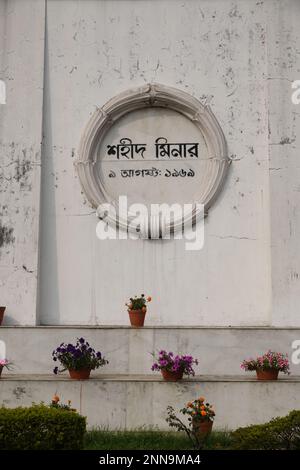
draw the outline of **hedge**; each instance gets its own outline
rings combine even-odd
[[[10,409],[4,407],[0,408],[0,450],[33,450],[82,449],[84,435],[86,431],[86,418],[75,412],[60,409],[50,408],[44,405],[35,405],[25,408],[21,407]]]
[[[238,429],[232,433],[233,443],[233,449],[256,450],[300,450],[300,410],[292,410],[287,416],[275,418],[266,424],[258,425],[254,425]]]

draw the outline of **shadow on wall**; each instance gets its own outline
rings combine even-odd
[[[45,34],[45,53],[44,76],[43,128],[42,156],[41,179],[40,232],[39,262],[38,271],[38,294],[37,311],[38,321],[40,321],[41,315],[41,309],[43,305],[51,305],[53,314],[53,323],[59,323],[60,314],[59,309],[58,294],[59,296],[57,257],[57,241],[56,218],[55,189],[54,182],[55,174],[53,150],[51,97],[49,70],[49,60],[48,31],[46,23]],[[47,263],[43,262],[47,259]]]
[[[1,329],[1,326],[11,326],[19,325],[23,324],[16,318],[9,314],[7,314],[7,309],[4,314],[2,323],[0,327]]]

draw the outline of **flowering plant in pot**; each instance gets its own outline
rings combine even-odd
[[[212,405],[205,401],[205,397],[201,397],[191,402],[187,403],[186,407],[181,410],[181,413],[189,415],[189,421],[191,422],[194,433],[196,433],[200,439],[206,436],[211,433],[212,428],[215,415]]]
[[[194,376],[195,372],[192,365],[198,365],[198,360],[189,355],[177,355],[175,356],[173,352],[167,352],[164,350],[160,350],[157,359],[154,353],[152,354],[155,359],[155,361],[151,367],[152,371],[156,371],[160,370],[163,376],[164,380],[169,381],[176,381],[181,380],[184,374],[189,376],[190,375]]]
[[[149,296],[146,298],[144,294],[140,294],[142,295],[139,297],[135,296],[135,297],[130,298],[129,302],[125,304],[127,307],[131,324],[131,326],[137,327],[141,327],[144,326],[145,314],[146,316],[147,308],[147,302],[149,302],[153,299]]]
[[[258,381],[259,380],[277,380],[279,372],[283,372],[285,374],[290,374],[288,355],[286,354],[274,352],[270,350],[261,356],[257,357],[256,359],[252,358],[243,361],[240,367],[246,371],[256,371]]]
[[[9,370],[11,369],[12,363],[7,359],[0,359],[0,378],[1,376],[1,375],[3,368],[7,368]]]
[[[108,364],[108,361],[103,357],[101,352],[96,352],[84,338],[78,338],[75,345],[69,344],[61,343],[59,347],[52,352],[53,361],[59,361],[62,365],[62,369],[55,367],[53,371],[56,374],[68,370],[71,378],[81,380],[89,378],[91,370],[93,370]]]
[[[177,429],[178,431],[182,431],[186,433],[192,444],[195,449],[201,449],[211,432],[213,423],[215,417],[215,413],[212,406],[205,401],[204,397],[201,397],[189,403],[179,411],[180,413],[188,416],[188,424],[178,416],[172,406],[167,406],[167,416],[166,420],[170,427]]]

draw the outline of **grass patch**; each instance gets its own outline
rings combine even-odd
[[[180,432],[169,432],[145,430],[135,431],[119,431],[93,430],[86,433],[84,446],[85,450],[192,450],[191,443],[185,434]],[[229,432],[216,431],[208,438],[204,446],[205,449],[217,449],[219,450],[231,448],[231,436]]]

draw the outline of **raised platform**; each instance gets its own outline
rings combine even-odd
[[[50,375],[12,375],[4,372],[0,381],[0,403],[9,407],[26,406],[43,401],[48,404],[56,392],[64,403],[70,399],[74,407],[88,418],[88,426],[115,429],[135,429],[141,427],[168,429],[165,419],[167,406],[171,405],[178,410],[188,401],[201,395],[205,396],[215,407],[217,415],[215,429],[232,429],[254,423],[263,423],[275,416],[283,416],[291,410],[300,408],[300,377],[283,377],[274,382],[265,382],[257,381],[254,375],[236,376],[201,376],[175,383],[169,383],[162,380],[160,374],[150,375],[105,375],[93,373],[91,379],[86,381],[75,381],[64,375],[57,377]]]
[[[16,364],[12,373],[40,374],[51,373],[54,363],[51,356],[52,351],[62,342],[73,342],[78,337],[83,336],[97,349],[101,350],[110,362],[102,371],[115,374],[151,374],[152,357],[150,353],[162,349],[171,350],[178,353],[188,353],[199,359],[199,365],[195,372],[207,375],[240,375],[245,377],[245,373],[240,367],[241,361],[245,358],[263,353],[270,348],[274,350],[292,354],[291,344],[296,339],[300,339],[300,328],[238,327],[182,327],[172,326],[164,327],[158,326],[135,329],[127,326],[103,326],[99,327],[75,326],[2,327],[0,329],[0,340],[5,341],[7,348],[7,356]],[[292,375],[300,375],[300,365],[291,364]]]
[[[142,426],[166,429],[165,415],[168,404],[180,409],[185,403],[202,395],[215,406],[217,416],[215,427],[232,429],[249,424],[266,422],[273,417],[283,415],[296,408],[300,409],[300,365],[291,364],[292,376],[281,376],[277,382],[257,382],[254,373],[246,373],[239,367],[244,358],[264,353],[268,348],[292,354],[291,344],[296,339],[300,339],[300,328],[236,327],[147,327],[136,329],[126,326],[103,326],[99,327],[77,326],[34,327],[0,327],[0,340],[5,341],[7,348],[7,356],[16,364],[11,374],[4,370],[0,383],[0,404],[11,407],[50,401],[55,392],[66,402],[70,399],[75,407],[88,418],[88,427],[99,426],[114,429],[134,429]],[[51,356],[52,350],[62,342],[72,342],[83,335],[96,349],[102,350],[110,364],[93,374],[89,381],[72,381],[67,374],[57,377],[52,374],[54,363]],[[189,353],[200,360],[196,369],[197,377],[175,383],[167,383],[162,380],[160,374],[151,372],[152,357],[150,353],[163,348],[179,353]]]

